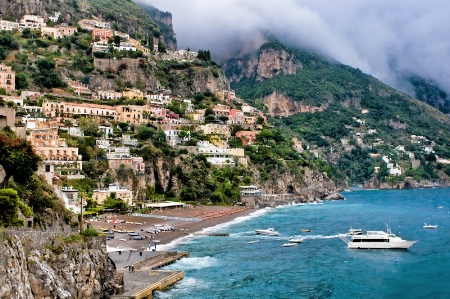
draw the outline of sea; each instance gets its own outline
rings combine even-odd
[[[248,216],[238,218],[231,222],[207,229],[211,232],[230,233],[229,237],[198,236],[182,239],[168,246],[174,250],[190,252],[190,256],[162,269],[184,270],[185,278],[165,292],[157,292],[153,297],[159,299],[170,298],[316,298],[450,298],[450,188],[436,189],[396,190],[357,190],[342,193],[346,200],[324,202],[317,204],[291,205],[258,210]],[[387,224],[395,234],[407,240],[418,240],[416,244],[406,250],[364,249],[348,249],[345,242],[339,238],[339,234],[347,233],[350,227],[366,230],[385,230]],[[256,235],[254,230],[274,227],[282,235],[278,237]],[[281,247],[290,237],[305,238],[304,242],[292,247]],[[422,228],[425,223],[439,226],[434,229]],[[311,232],[302,232],[307,228]]]

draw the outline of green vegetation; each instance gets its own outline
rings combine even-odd
[[[287,96],[292,100],[311,107],[314,112],[307,112],[295,114],[288,117],[271,119],[276,126],[287,128],[286,133],[303,141],[305,148],[317,151],[334,165],[352,182],[361,183],[373,176],[375,165],[383,165],[378,160],[370,157],[370,152],[389,156],[397,145],[411,145],[411,135],[423,136],[428,140],[435,142],[434,148],[442,158],[450,158],[450,153],[446,149],[450,147],[450,134],[447,129],[450,123],[449,119],[430,108],[389,87],[372,77],[363,73],[359,70],[326,59],[310,51],[288,48],[275,40],[271,40],[260,48],[260,52],[271,49],[278,51],[286,51],[296,59],[300,66],[295,74],[289,75],[280,74],[268,80],[256,81],[256,75],[231,84],[238,95],[257,107],[264,110],[262,99],[276,91]],[[437,179],[436,162],[426,160],[420,145],[411,148],[421,162],[419,168],[414,169],[404,163],[410,159],[406,156],[398,160],[406,171],[403,178],[407,175],[420,179]],[[228,76],[240,76],[244,70],[239,67],[238,59],[228,61],[226,72]],[[427,89],[421,85],[424,96],[432,95],[436,98],[446,98],[445,94],[437,89]],[[367,134],[370,129],[376,130],[376,133]],[[343,144],[343,140],[349,143],[347,149]],[[385,180],[390,176],[379,175]],[[416,87],[421,83],[416,80]]]

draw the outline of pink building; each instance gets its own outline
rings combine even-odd
[[[242,139],[242,143],[244,146],[248,144],[252,144],[252,143],[256,142],[256,136],[257,132],[255,131],[238,131],[235,136]]]
[[[95,41],[107,41],[114,36],[112,30],[109,29],[95,28],[92,31],[92,36]]]
[[[3,88],[8,91],[13,90],[15,90],[15,72],[11,70],[13,69],[3,64],[0,64],[0,88]]]
[[[228,123],[231,124],[244,124],[245,122],[245,118],[244,113],[240,110],[235,109],[231,109],[228,116],[229,118]]]

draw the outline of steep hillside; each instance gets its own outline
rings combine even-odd
[[[158,38],[162,37],[168,48],[173,50],[177,48],[175,34],[171,25],[171,15],[166,13],[159,12],[157,9],[153,9],[153,14],[157,20],[153,20],[144,10],[129,0],[75,0],[71,1],[59,0],[48,0],[44,1],[34,0],[18,0],[16,1],[0,1],[0,17],[10,20],[19,20],[24,14],[34,14],[42,16],[46,20],[55,12],[59,11],[62,15],[62,19],[66,22],[75,22],[84,18],[92,18],[101,19],[114,24],[113,27],[120,31],[127,32],[132,36],[138,38],[147,39],[151,36]],[[157,23],[162,24],[162,29]]]
[[[409,81],[414,88],[416,98],[426,103],[442,112],[446,114],[450,114],[450,99],[445,91],[442,90],[435,82],[428,80],[422,78],[417,76],[409,77]]]
[[[272,115],[277,125],[290,130],[290,134],[299,138],[304,142],[304,146],[319,156],[337,165],[353,182],[362,183],[373,177],[375,170],[398,166],[402,175],[388,175],[384,172],[376,175],[379,179],[396,181],[410,175],[419,180],[447,179],[450,172],[447,166],[436,162],[436,155],[440,158],[449,158],[450,135],[447,129],[450,122],[448,117],[436,110],[386,85],[374,78],[348,66],[324,58],[310,51],[288,48],[275,40],[271,40],[258,49],[241,57],[231,59],[224,63],[223,68],[237,94]],[[421,136],[422,142],[414,139],[411,135]],[[389,163],[382,162],[382,156],[387,156]]]

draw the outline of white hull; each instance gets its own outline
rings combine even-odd
[[[279,236],[279,233],[266,232],[262,232],[254,231],[257,233],[255,234],[262,235],[277,236]]]
[[[348,248],[353,249],[407,249],[417,242],[415,241],[403,241],[399,242],[352,242],[348,243]]]
[[[260,230],[255,230],[255,233],[259,235],[264,235],[275,236],[279,236],[280,234],[272,228],[268,228],[270,229]]]

